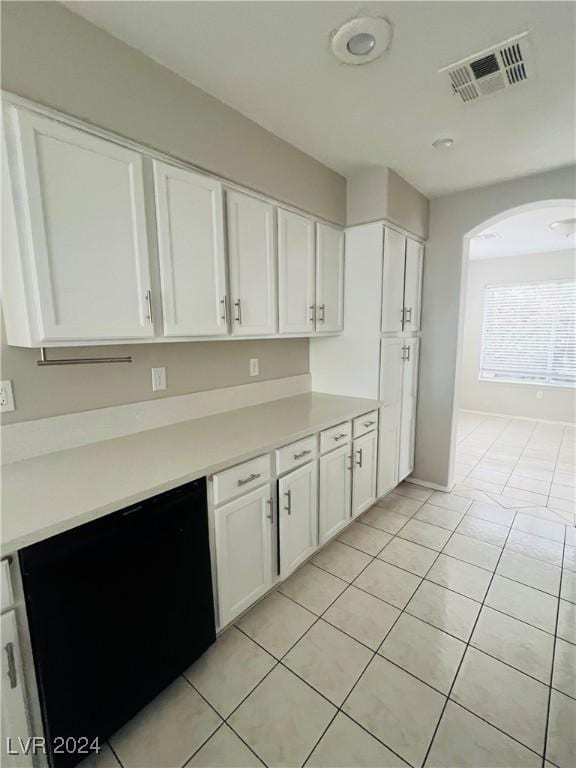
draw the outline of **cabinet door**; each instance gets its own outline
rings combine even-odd
[[[416,241],[407,238],[406,251],[405,281],[404,292],[404,330],[409,331],[418,331],[420,328],[420,314],[421,282],[424,246]]]
[[[382,496],[398,484],[398,468],[400,433],[401,401],[403,364],[403,347],[405,340],[397,338],[383,338],[381,342],[380,371],[380,399],[383,404],[380,410],[379,428],[378,497]]]
[[[222,187],[219,181],[199,174],[154,161],[155,194],[164,327],[164,336],[196,336],[222,335],[227,333],[226,279],[224,245]]]
[[[290,473],[278,481],[279,501],[280,574],[283,579],[313,553],[317,546],[318,524],[317,479],[317,462],[312,462]]]
[[[320,223],[317,226],[316,301],[316,328],[318,332],[334,333],[342,330],[344,321],[344,233],[336,228]]]
[[[84,132],[26,112],[13,111],[18,133],[25,202],[25,226],[30,247],[40,335],[45,341],[146,338],[153,336],[150,297],[150,281],[141,156],[136,152]]]
[[[277,332],[277,311],[274,236],[274,210],[272,205],[244,194],[233,192],[227,192],[228,241],[232,322],[232,334],[237,335],[269,335]]]
[[[399,482],[413,472],[414,462],[414,448],[417,396],[418,365],[419,339],[406,339],[404,343],[404,355],[402,381],[402,397],[401,416],[398,481]]]
[[[320,458],[320,482],[319,533],[320,545],[334,536],[349,523],[351,511],[351,472],[350,468],[351,456],[351,445],[346,445],[325,455]]]
[[[404,284],[406,237],[386,226],[384,237],[383,266],[382,320],[382,333],[402,331],[402,324],[404,301]]]
[[[2,700],[1,704],[2,738],[1,764],[7,768],[24,768],[32,765],[31,755],[22,754],[18,747],[20,743],[25,744],[30,734],[27,718],[25,692],[23,685],[20,654],[14,610],[1,615],[2,661]],[[19,751],[16,755],[9,754],[12,751]]]
[[[215,510],[215,543],[217,567],[218,598],[221,628],[227,624],[266,592],[270,588],[272,579],[272,534],[273,512],[269,486],[266,485]]]
[[[301,215],[278,209],[278,254],[279,276],[279,333],[312,333],[314,329],[315,279],[315,225],[313,221]]]
[[[377,431],[373,431],[355,440],[353,444],[353,466],[352,489],[352,516],[355,517],[373,505],[376,500],[377,484]]]

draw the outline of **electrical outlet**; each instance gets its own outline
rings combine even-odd
[[[167,389],[166,380],[166,367],[159,367],[151,369],[152,375],[152,391],[162,391]]]
[[[252,358],[254,359],[250,359],[250,376],[258,376],[260,372],[259,367],[259,358]]]
[[[544,394],[543,391],[540,390],[536,392],[536,399],[541,400],[545,399],[544,398]]]
[[[5,380],[0,382],[0,412],[7,412],[14,411],[15,409],[12,385],[11,380]]]

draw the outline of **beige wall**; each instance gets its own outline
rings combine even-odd
[[[39,102],[174,156],[336,223],[345,224],[346,180],[317,161],[122,42],[57,3],[55,2],[2,2],[2,88]]]
[[[469,264],[460,377],[460,408],[547,420],[575,422],[575,392],[573,388],[568,388],[486,381],[479,380],[479,373],[484,295],[484,289],[487,284],[539,281],[574,278],[574,253],[570,251],[473,260]],[[535,397],[540,390],[542,399]]]
[[[12,379],[16,411],[2,414],[2,420],[5,424],[105,407],[301,374],[308,372],[308,341],[304,339],[272,339],[207,342],[146,344],[124,346],[54,349],[48,351],[49,358],[66,357],[131,355],[134,361],[129,364],[110,364],[37,367],[36,362],[39,358],[38,350],[1,346],[2,379]],[[167,367],[167,391],[152,393],[151,367]],[[249,377],[249,359],[259,357],[261,376]]]
[[[346,182],[344,178],[161,66],[54,2],[11,2],[2,4],[2,88],[79,118],[176,157],[333,222],[345,224]],[[304,373],[308,371],[308,343],[307,339],[149,344],[121,347],[60,350],[65,356],[132,354],[133,364],[37,368],[38,351],[2,347],[2,378],[13,380],[17,411],[3,415],[4,424],[84,410]],[[168,390],[162,393],[151,393],[151,366],[167,366]],[[259,357],[262,375],[257,379],[249,377],[249,358]]]
[[[396,224],[411,233],[424,239],[428,238],[429,220],[429,202],[427,198],[392,169],[381,167],[359,169],[348,177],[347,194],[347,222],[349,226],[385,219]]]

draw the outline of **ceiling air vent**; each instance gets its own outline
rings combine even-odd
[[[527,80],[531,74],[529,38],[527,32],[490,48],[440,69],[439,73],[447,73],[452,90],[465,103],[477,100]]]

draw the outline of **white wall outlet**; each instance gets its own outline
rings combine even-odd
[[[536,393],[536,399],[541,400],[545,399],[544,398],[544,392],[540,390],[539,389]]]
[[[152,391],[162,391],[167,389],[166,381],[166,368],[164,367],[151,368],[152,376]]]
[[[253,358],[251,359],[250,360],[250,376],[258,376],[260,372],[259,362],[259,358]]]
[[[0,381],[0,412],[7,412],[14,411],[15,409],[12,385],[11,380]]]

